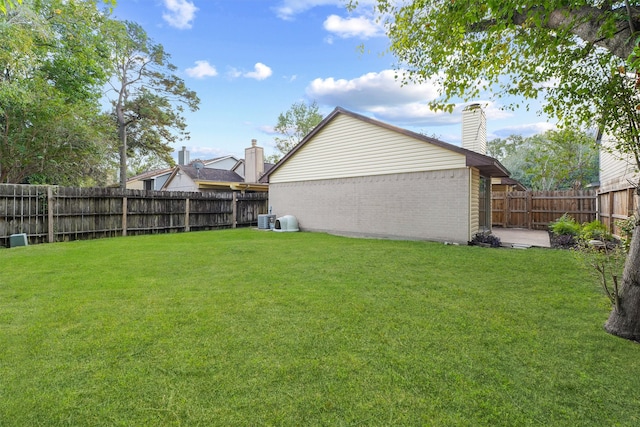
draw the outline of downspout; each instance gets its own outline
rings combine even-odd
[[[471,241],[473,237],[472,235],[472,225],[471,220],[472,222],[473,192],[473,171],[471,167],[467,167],[469,180],[468,181],[468,193],[469,197],[468,204],[468,233],[467,242]]]

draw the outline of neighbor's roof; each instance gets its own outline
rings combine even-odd
[[[180,172],[184,173],[201,189],[225,189],[240,190],[267,191],[268,184],[245,183],[243,178],[240,175],[233,171],[222,169],[208,168],[206,167],[198,169],[192,166],[187,166],[179,165],[174,170],[171,176],[167,181],[166,186],[170,183],[176,174]]]
[[[179,169],[186,174],[193,180],[204,181],[229,182],[243,182],[243,178],[239,175],[236,172],[224,169],[206,168],[200,168],[199,170],[192,166],[178,166]]]
[[[497,159],[488,156],[417,133],[388,124],[344,109],[340,107],[337,107],[298,144],[281,159],[275,166],[265,173],[260,182],[267,182],[270,175],[277,170],[321,130],[326,126],[337,116],[341,114],[411,137],[439,147],[465,155],[466,159],[466,166],[477,168],[484,176],[499,177],[509,177],[509,172]]]
[[[173,168],[165,168],[161,169],[158,169],[145,172],[127,179],[128,183],[130,181],[143,180],[152,178],[158,176],[170,173],[173,171]]]

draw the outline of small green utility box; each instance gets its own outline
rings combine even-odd
[[[10,248],[22,246],[27,246],[28,242],[26,233],[22,233],[20,234],[16,234],[10,235],[10,239],[9,246]]]

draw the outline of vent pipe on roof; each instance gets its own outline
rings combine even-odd
[[[486,131],[486,118],[485,113],[480,104],[475,103],[467,106],[462,113],[462,147],[469,150],[485,155],[486,155],[487,140]]]
[[[184,165],[188,165],[190,162],[189,155],[189,151],[186,150],[186,146],[183,146],[181,150],[178,153],[178,164],[184,166]]]

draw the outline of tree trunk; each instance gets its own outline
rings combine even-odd
[[[636,224],[634,229],[631,243],[629,253],[626,260],[622,279],[622,283],[619,289],[619,311],[614,307],[604,327],[607,332],[623,338],[636,341],[640,341],[640,224]]]
[[[120,110],[117,110],[118,130],[119,146],[120,168],[120,175],[119,179],[120,183],[120,188],[126,189],[127,175],[127,133],[126,125],[124,121],[123,115]]]

